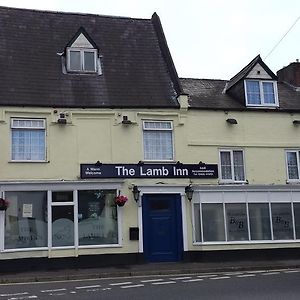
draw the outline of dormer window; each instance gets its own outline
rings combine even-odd
[[[97,50],[95,49],[70,48],[69,48],[67,50],[67,67],[68,71],[73,72],[97,72]]]
[[[65,58],[63,61],[64,65],[63,69],[65,73],[76,74],[95,74],[101,75],[102,73],[100,59],[99,48],[82,26],[74,36],[67,44],[65,48]]]
[[[278,106],[278,100],[277,85],[276,81],[264,80],[248,80],[248,79],[244,81],[245,85],[244,84],[245,88],[246,102],[247,106]]]

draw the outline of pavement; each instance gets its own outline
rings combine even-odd
[[[132,265],[94,268],[69,269],[65,269],[46,271],[28,271],[17,273],[1,273],[0,269],[0,284],[8,283],[38,282],[88,279],[105,278],[111,278],[137,276],[173,275],[178,274],[193,274],[219,272],[243,271],[266,270],[300,268],[300,259],[287,259],[285,260],[275,260],[259,261],[247,260],[237,261],[215,262],[187,262],[165,263],[152,263]]]

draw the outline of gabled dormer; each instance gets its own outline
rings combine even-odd
[[[279,105],[278,99],[277,82],[277,78],[276,76],[261,59],[260,55],[258,55],[245,67],[229,81],[226,90],[226,92],[242,103],[247,107],[278,107]]]
[[[96,44],[88,34],[85,29],[81,27],[74,36],[69,42],[66,47],[65,54],[66,60],[66,69],[68,73],[91,74],[96,73],[101,75],[101,67],[99,57],[99,50]]]

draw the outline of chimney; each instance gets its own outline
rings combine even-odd
[[[277,72],[278,80],[278,81],[282,82],[286,82],[291,85],[295,87],[300,87],[300,63],[298,58],[296,61],[297,62],[290,63],[288,66],[283,68]]]

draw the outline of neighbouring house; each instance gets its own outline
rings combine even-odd
[[[286,255],[299,247],[300,231],[299,146],[300,114],[298,63],[293,63],[275,75],[258,56],[229,81],[221,80],[178,78],[158,16],[154,13],[151,19],[144,19],[18,9],[0,7],[0,60],[2,67],[0,73],[0,198],[0,269],[51,268],[65,266],[81,267],[146,262],[191,260],[246,256],[255,258],[258,254]]]

